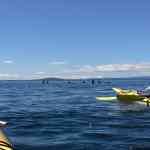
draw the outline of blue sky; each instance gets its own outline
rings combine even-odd
[[[150,1],[148,0],[68,0],[13,0],[15,1],[7,0],[0,2],[0,50],[0,79],[27,79],[51,76],[54,76],[70,78],[95,77],[112,77],[133,76],[150,75],[150,50]]]

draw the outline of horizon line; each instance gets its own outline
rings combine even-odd
[[[29,79],[0,79],[0,81],[26,81],[41,80],[54,80],[52,79],[56,80],[54,79],[59,80],[83,80],[98,79],[119,79],[134,78],[150,78],[150,76],[130,76],[126,77],[103,77],[99,78],[101,77],[96,77],[82,78],[69,78],[55,77],[47,77],[43,78]]]

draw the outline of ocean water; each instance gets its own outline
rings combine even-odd
[[[112,87],[132,88],[137,89],[142,89],[150,85],[150,79],[146,78],[135,78],[130,79],[102,79],[100,83],[96,82],[93,86],[90,81],[83,82],[79,80],[69,82],[67,81],[49,81],[49,84],[44,84],[40,81],[0,81],[0,120],[7,121],[9,125],[4,129],[14,146],[14,149],[19,150],[92,150],[119,150],[150,149],[150,108],[148,108],[144,105],[138,104],[132,104],[130,105],[112,102],[106,102],[98,101],[94,98],[99,95],[109,95],[114,96],[115,93],[112,91]]]

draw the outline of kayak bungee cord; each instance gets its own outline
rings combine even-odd
[[[13,149],[12,145],[6,142],[2,141],[0,141],[0,150],[12,150]]]

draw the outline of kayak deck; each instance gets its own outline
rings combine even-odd
[[[7,122],[1,121],[0,122],[0,150],[13,150],[13,149],[12,145],[7,137],[4,132],[3,129],[7,124]]]
[[[0,130],[0,150],[2,149],[3,150],[13,150],[12,144],[10,142],[6,136],[5,137],[4,131]]]

